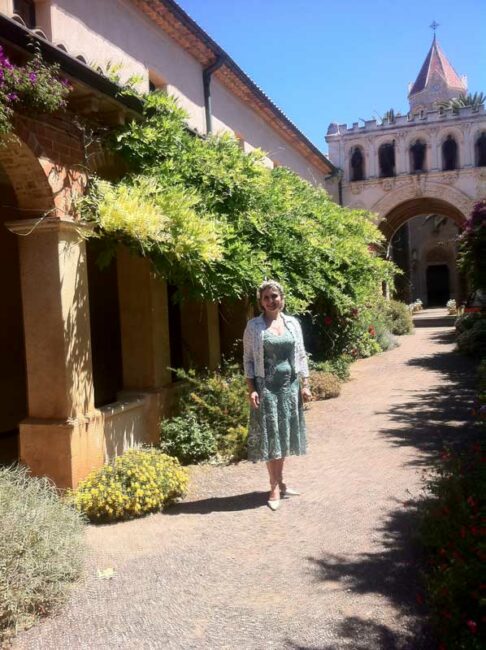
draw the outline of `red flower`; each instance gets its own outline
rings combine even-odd
[[[376,333],[375,327],[372,325],[371,324],[368,328],[368,331],[371,336],[374,337]]]
[[[332,325],[333,321],[332,317],[330,316],[325,316],[324,319],[324,325],[328,326]]]
[[[472,634],[476,634],[477,630],[477,624],[476,622],[472,620],[468,620],[466,623],[467,626]]]
[[[471,496],[470,495],[467,499],[467,502],[470,507],[474,508],[477,504],[476,500]]]

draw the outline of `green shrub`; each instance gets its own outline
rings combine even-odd
[[[334,359],[323,361],[311,361],[310,368],[317,371],[331,373],[337,376],[343,382],[348,380],[350,375],[349,368],[352,362],[352,358],[348,355],[341,355]]]
[[[383,300],[382,305],[382,314],[384,323],[392,334],[399,335],[409,334],[413,332],[413,322],[409,307],[404,303],[394,300]]]
[[[246,430],[249,416],[246,381],[237,363],[225,363],[218,370],[201,372],[177,370],[177,377],[183,381],[178,400],[177,410],[182,418],[193,416],[198,423],[211,431],[216,442],[218,454],[227,459],[234,459],[241,458],[241,449],[247,434]]]
[[[197,463],[209,459],[216,453],[217,449],[215,438],[211,430],[206,423],[199,423],[193,413],[189,413],[185,417],[180,416],[161,421],[161,449],[170,456],[174,456],[183,464]]]
[[[83,562],[84,548],[83,538],[84,526],[79,515],[60,500],[55,489],[48,480],[30,477],[24,468],[0,468],[0,643],[12,634],[33,624],[37,617],[55,611],[69,594],[71,584],[80,576]]]
[[[341,383],[338,377],[332,373],[316,371],[310,371],[310,386],[313,397],[316,400],[321,400],[333,398],[339,396],[341,391]]]
[[[443,647],[465,650],[478,650],[484,646],[481,641],[481,629],[484,625],[481,598],[481,593],[484,571],[484,551],[481,540],[481,504],[484,500],[486,489],[483,458],[484,450],[478,442],[469,450],[458,455],[450,452],[443,452],[442,462],[428,482],[429,497],[422,505],[422,520],[420,528],[420,536],[427,555],[425,583],[427,603],[436,632]]]
[[[482,394],[486,393],[486,359],[481,361],[478,367],[477,373],[478,375],[478,379],[479,393]]]
[[[67,498],[77,510],[83,513],[92,521],[109,521],[125,519],[141,516],[149,512],[159,511],[179,497],[184,495],[187,487],[188,477],[186,470],[180,467],[178,460],[167,455],[156,449],[130,449],[107,464],[89,474]]]
[[[476,321],[471,328],[464,331],[457,337],[457,345],[458,349],[461,353],[483,359],[486,355],[486,319],[482,319]]]
[[[377,321],[375,324],[375,334],[376,340],[378,344],[382,351],[388,351],[395,348],[399,345],[397,340],[395,336],[390,332],[388,328],[383,322]]]
[[[464,314],[457,318],[455,324],[456,333],[460,334],[470,329],[478,322],[482,320],[486,320],[486,316],[484,314],[477,312],[470,313]]]

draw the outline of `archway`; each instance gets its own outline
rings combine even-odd
[[[427,306],[444,306],[449,298],[461,299],[463,283],[456,266],[458,232],[465,221],[465,216],[457,207],[441,199],[429,197],[421,197],[402,202],[389,211],[379,226],[387,238],[389,255],[402,271],[396,282],[396,297],[406,302],[411,302],[419,298]]]
[[[0,147],[0,295],[2,305],[2,315],[0,325],[0,463],[10,463],[18,460],[19,450],[18,440],[20,423],[28,414],[25,343],[23,318],[19,254],[19,237],[7,229],[5,222],[35,218],[54,208],[53,195],[47,178],[37,156],[22,139],[15,135],[4,139]]]

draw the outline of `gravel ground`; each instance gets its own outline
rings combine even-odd
[[[401,337],[400,348],[356,363],[340,398],[312,404],[308,412],[310,454],[287,461],[287,484],[302,489],[302,496],[285,500],[277,513],[266,507],[267,478],[264,465],[245,463],[229,467],[204,466],[192,468],[191,490],[185,501],[160,514],[137,521],[89,528],[87,535],[90,551],[86,580],[60,615],[17,637],[15,649],[36,649],[173,648],[326,650],[429,649],[435,648],[423,623],[424,613],[416,603],[418,561],[413,539],[416,528],[415,498],[421,493],[423,471],[445,442],[459,442],[467,437],[472,375],[470,363],[453,352],[451,321],[442,310],[429,310],[417,317],[415,335]],[[96,571],[112,567],[116,572],[112,579],[98,579]]]

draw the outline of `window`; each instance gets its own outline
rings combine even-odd
[[[13,13],[21,17],[25,24],[29,28],[34,28],[36,24],[35,5],[34,0],[14,0],[13,5]]]
[[[476,167],[486,167],[486,132],[482,132],[476,141],[475,145],[476,153]]]
[[[443,159],[442,169],[445,171],[449,171],[457,169],[458,165],[458,149],[456,141],[450,133],[445,140],[442,145],[442,161]]]
[[[350,160],[350,173],[351,181],[360,181],[365,179],[364,171],[364,158],[363,153],[361,147],[357,146],[352,149]]]
[[[149,70],[149,92],[153,92],[157,90],[165,92],[167,88],[167,84],[165,80],[161,76],[154,72],[155,71]]]
[[[380,177],[384,178],[389,177],[395,176],[395,145],[394,141],[390,143],[385,143],[380,146],[378,152],[380,173]]]
[[[425,167],[426,145],[422,140],[418,139],[410,145],[410,152],[411,172],[414,173],[425,171]]]

